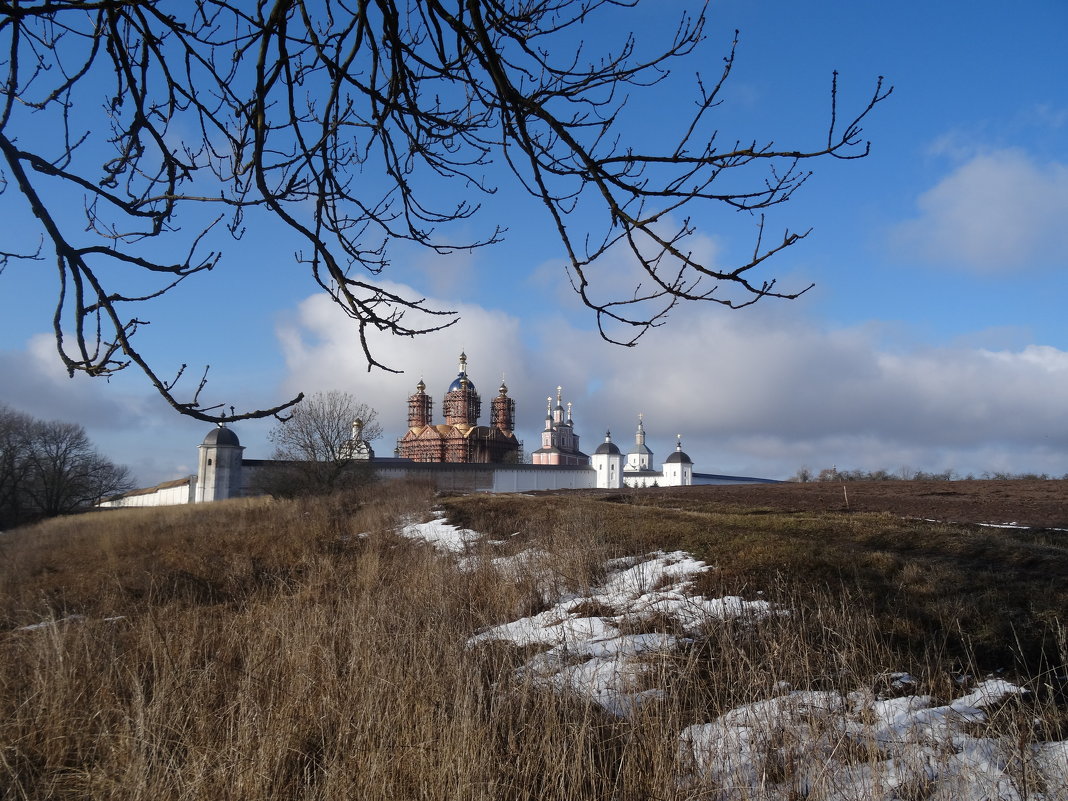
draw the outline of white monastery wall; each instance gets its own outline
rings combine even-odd
[[[493,465],[395,462],[391,460],[376,460],[373,464],[376,477],[381,480],[409,478],[417,479],[422,478],[432,481],[440,490],[455,491],[522,492],[539,490],[592,488],[596,486],[596,473],[592,468],[518,464]]]
[[[177,505],[186,504],[195,502],[195,494],[197,483],[197,476],[190,476],[186,478],[168,482],[148,489],[135,491],[118,497],[100,502],[99,506],[105,508],[150,507]]]

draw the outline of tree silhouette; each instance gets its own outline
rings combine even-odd
[[[19,525],[39,518],[71,513],[89,508],[106,496],[132,489],[132,482],[128,469],[113,463],[95,450],[82,426],[58,421],[42,421],[0,404],[0,527]]]
[[[326,393],[314,393],[302,402],[286,420],[278,422],[268,435],[275,447],[273,462],[258,469],[253,479],[253,485],[256,491],[282,497],[327,493],[368,483],[373,479],[369,461],[353,450],[358,441],[368,445],[383,434],[376,410],[347,393],[331,391]]]
[[[0,270],[7,259],[54,253],[59,278],[53,329],[67,371],[105,377],[134,364],[176,410],[201,420],[226,421],[280,414],[301,397],[276,407],[240,412],[200,400],[206,380],[178,397],[178,375],[166,378],[135,347],[145,304],[220,263],[222,253],[208,248],[220,228],[239,238],[254,218],[266,217],[303,243],[295,258],[354,321],[369,368],[384,368],[367,344],[369,329],[412,337],[452,325],[457,315],[388,289],[378,278],[389,265],[389,244],[404,240],[443,253],[492,245],[504,236],[501,219],[481,204],[504,180],[516,180],[543,205],[558,233],[572,287],[595,314],[603,338],[629,346],[684,299],[741,307],[766,297],[794,298],[806,288],[784,291],[752,271],[807,234],[788,231],[768,240],[761,211],[789,199],[810,173],[803,165],[820,157],[855,158],[868,154],[860,123],[889,93],[880,80],[860,112],[839,120],[836,79],[832,82],[828,129],[814,148],[781,148],[770,142],[721,140],[711,115],[735,63],[733,44],[712,82],[696,80],[692,109],[669,108],[662,123],[675,138],[653,151],[629,139],[623,113],[630,94],[651,91],[685,57],[705,58],[705,13],[682,13],[672,38],[651,50],[632,35],[605,46],[578,39],[638,0],[317,0],[0,0],[0,43],[6,75],[0,112],[1,191],[17,191],[39,222],[43,246],[34,253],[0,252]],[[687,248],[696,217],[710,204],[754,213],[756,235],[751,258],[728,266],[701,263]],[[640,264],[641,281],[604,297],[593,265],[612,251]],[[453,239],[480,222],[482,235]],[[589,209],[597,209],[601,228],[591,228]]]

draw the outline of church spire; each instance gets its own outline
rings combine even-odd
[[[558,385],[556,389],[556,404],[552,412],[553,423],[557,426],[564,424],[564,410],[562,402],[562,386]]]
[[[467,376],[467,358],[465,352],[461,351],[459,359],[458,376],[461,382],[461,387],[466,389],[469,383],[469,380]]]

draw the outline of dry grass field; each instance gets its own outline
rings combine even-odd
[[[1063,681],[1066,647],[1068,551],[1061,533],[906,520],[895,514],[738,499],[706,490],[441,498],[419,485],[386,484],[359,495],[290,502],[256,500],[154,510],[123,510],[66,518],[0,536],[0,799],[551,799],[844,798],[816,784],[781,795],[699,787],[680,781],[679,732],[791,688],[845,694],[875,687],[891,671],[909,671],[917,691],[945,701],[959,694],[965,675],[1009,677],[1029,691],[970,730],[1005,749],[1019,798],[1065,798],[1032,768],[1032,744],[1068,738]],[[693,589],[707,595],[767,599],[790,614],[706,627],[681,650],[645,658],[664,691],[637,713],[621,719],[579,695],[557,692],[517,670],[537,647],[467,643],[480,630],[546,609],[545,576],[495,570],[493,560],[535,551],[546,554],[554,591],[565,596],[602,583],[608,559],[680,548],[712,565]],[[487,535],[469,548],[467,570],[423,544],[396,536],[401,523],[429,519],[436,505],[453,521]],[[801,772],[798,753],[777,740],[761,763],[770,788]],[[922,778],[864,798],[937,798]],[[886,762],[884,752],[849,740],[850,763]],[[639,631],[669,632],[673,622],[644,618]]]
[[[979,660],[982,669],[1013,668],[1033,673],[1061,658],[1057,622],[1068,622],[1068,531],[975,526],[978,522],[1023,520],[1029,507],[1037,526],[1068,520],[1068,482],[921,482],[885,481],[847,484],[852,511],[845,511],[841,484],[794,484],[645,489],[634,491],[595,491],[528,496],[468,497],[445,502],[451,519],[464,526],[495,535],[556,530],[564,519],[581,516],[617,554],[681,548],[717,566],[700,589],[707,594],[751,594],[755,591],[794,596],[810,588],[827,589],[876,614],[883,632],[900,654],[928,652],[935,644],[942,654],[965,661]],[[994,500],[978,501],[988,483]],[[949,508],[945,501],[961,497],[970,501]]]
[[[784,512],[862,512],[889,513],[898,517],[975,524],[1015,524],[1035,528],[1068,528],[1068,480],[1021,480],[901,481],[897,480],[793,483],[693,487],[682,490],[667,488],[653,490],[648,496],[658,505],[736,506],[750,510],[760,508]]]

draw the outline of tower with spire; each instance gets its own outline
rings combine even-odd
[[[426,386],[421,378],[416,387],[416,392],[408,398],[408,428],[413,429],[420,429],[432,423],[432,411],[433,403],[432,398],[425,392]]]
[[[646,445],[646,435],[644,427],[644,414],[639,412],[637,429],[635,435],[635,445],[628,451],[625,469],[629,472],[651,471],[652,467],[652,452]]]
[[[515,412],[515,401],[508,396],[508,390],[503,377],[499,389],[499,394],[491,402],[491,424],[499,430],[511,432],[514,430]]]
[[[453,381],[444,397],[442,409],[446,425],[475,427],[481,412],[481,400],[473,381],[467,376],[467,358],[465,353],[461,351],[457,376]]]
[[[665,460],[663,467],[664,485],[669,486],[686,486],[692,484],[693,472],[693,463],[689,456],[682,450],[681,441],[681,434],[677,434],[676,450]]]
[[[584,466],[590,464],[589,456],[581,452],[579,444],[579,435],[575,433],[572,415],[572,403],[568,402],[565,406],[562,400],[562,387],[557,385],[554,407],[552,395],[548,397],[544,430],[541,433],[541,447],[530,455],[534,465],[553,465]]]

